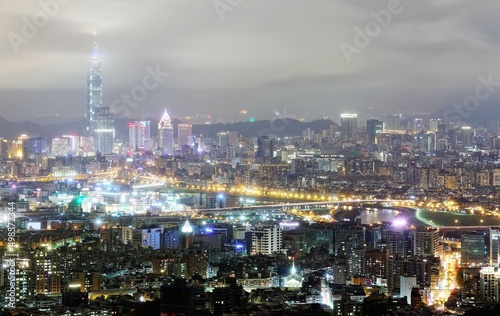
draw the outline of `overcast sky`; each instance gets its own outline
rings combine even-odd
[[[328,116],[335,119],[342,111],[355,111],[374,117],[393,112],[432,112],[438,109],[450,107],[472,93],[478,84],[478,76],[491,76],[500,82],[500,4],[499,0],[469,1],[455,0],[401,1],[397,7],[392,0],[218,0],[65,0],[46,22],[40,4],[57,0],[0,0],[0,115],[12,120],[29,119],[42,114],[59,114],[65,116],[83,116],[86,111],[86,71],[95,31],[103,66],[104,105],[109,105],[123,94],[130,94],[135,87],[142,86],[148,67],[170,73],[130,113],[134,118],[148,113],[159,117],[165,106],[174,118],[201,113],[236,116],[245,107],[251,116],[259,118],[272,118],[274,110],[314,118]],[[356,46],[355,28],[365,29],[368,23],[372,28],[370,43]],[[381,26],[370,11],[388,10],[390,21]],[[36,34],[26,32],[26,20],[39,19]],[[347,59],[341,48],[341,43],[356,50]],[[484,103],[497,102],[500,92],[495,91]]]

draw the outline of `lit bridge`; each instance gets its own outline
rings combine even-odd
[[[300,209],[311,210],[321,208],[333,208],[337,205],[344,204],[360,204],[361,207],[363,203],[379,203],[386,207],[393,207],[405,206],[410,207],[414,204],[414,200],[340,200],[338,201],[302,202],[298,203],[263,204],[250,206],[234,207],[210,209],[202,209],[197,212],[204,214],[217,214],[221,215],[226,214],[230,214],[234,212],[240,213],[247,211],[267,209],[280,209],[284,211],[295,209]]]

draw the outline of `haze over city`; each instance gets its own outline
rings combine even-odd
[[[0,111],[9,120],[27,120],[43,114],[81,117],[85,115],[85,84],[86,64],[93,40],[98,42],[103,63],[104,104],[108,105],[140,83],[146,72],[145,68],[158,66],[170,75],[129,114],[133,118],[148,113],[157,117],[165,106],[169,108],[172,116],[179,117],[195,113],[216,113],[221,111],[236,116],[243,107],[257,118],[268,119],[273,116],[271,109],[287,107],[288,112],[312,119],[326,116],[336,118],[341,112],[350,111],[378,114],[402,113],[406,116],[449,108],[474,92],[479,76],[493,75],[493,80],[500,81],[500,56],[497,13],[500,5],[497,1],[474,2],[438,0],[425,2],[401,0],[396,14],[391,14],[389,23],[372,37],[368,45],[352,55],[348,63],[340,43],[355,45],[356,27],[364,30],[367,23],[376,21],[371,12],[387,11],[389,1],[316,1],[312,3],[292,0],[266,1],[236,1],[228,8],[209,1],[111,1],[66,1],[36,34],[17,45],[12,44],[12,33],[23,37],[24,17],[30,20],[42,9],[36,1],[1,1],[0,26],[4,34],[0,43]],[[494,93],[487,99],[481,101],[480,113],[473,112],[473,118],[499,103],[500,93]]]
[[[500,68],[499,2],[489,1],[479,4],[458,0],[301,1],[297,0],[150,0],[70,0],[0,1],[0,123],[0,314],[8,316],[237,316],[339,316],[500,315]]]

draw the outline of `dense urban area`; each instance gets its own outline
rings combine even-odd
[[[240,109],[238,117],[208,114],[171,118],[163,104],[158,106],[156,116],[137,119],[119,118],[114,107],[103,105],[102,66],[96,42],[88,65],[86,130],[49,137],[32,133],[20,134],[15,138],[0,135],[0,234],[2,315],[316,315],[361,316],[410,315],[500,315],[500,119],[494,118],[481,124],[424,115],[348,113],[309,121],[300,116],[276,111],[269,120],[256,120],[247,109]]]

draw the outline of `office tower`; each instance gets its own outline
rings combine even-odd
[[[467,146],[471,146],[473,137],[473,133],[474,133],[470,126],[463,126],[461,129],[461,137],[460,135],[461,140],[461,144],[463,147]]]
[[[95,151],[104,154],[108,154],[113,153],[115,134],[113,115],[110,111],[109,107],[94,107],[94,126],[93,130],[94,146]]]
[[[257,148],[256,157],[259,158],[272,158],[274,155],[274,147],[273,140],[268,136],[259,136],[257,139]]]
[[[226,131],[222,131],[217,133],[217,142],[218,146],[223,147],[228,146],[229,142],[229,139],[228,134]]]
[[[375,144],[378,133],[384,130],[384,123],[380,120],[374,119],[371,119],[367,120],[367,128],[368,144]]]
[[[485,237],[484,233],[480,232],[475,232],[473,233],[462,233],[461,238],[461,263],[463,267],[475,267],[485,265],[486,250]]]
[[[439,243],[439,230],[432,228],[419,228],[413,233],[415,234],[414,241],[414,255],[419,256],[425,257],[429,256],[440,257],[442,251],[441,251]]]
[[[130,149],[137,152],[144,151],[150,151],[150,125],[151,125],[150,121],[136,121],[129,124],[129,143]]]
[[[432,119],[431,118],[429,127],[430,131],[435,132],[437,132],[439,129],[439,125],[443,124],[442,123],[442,120],[438,118],[439,119]]]
[[[28,138],[24,140],[23,139],[22,145],[23,159],[34,159],[35,154],[36,155],[40,155],[46,153],[46,142],[45,138],[39,137],[31,137],[33,138]]]
[[[278,253],[281,251],[282,237],[282,230],[279,226],[275,225],[257,225],[251,228],[252,244],[252,255],[265,254],[272,254],[276,252]]]
[[[192,146],[191,145],[193,144],[190,144],[189,139],[191,135],[192,137],[192,124],[186,123],[179,123],[178,126],[178,146],[181,148],[186,145]]]
[[[341,139],[344,141],[356,141],[357,139],[357,124],[358,126],[357,118],[357,114],[352,114],[344,113],[346,114],[341,114],[341,124],[340,128],[341,134]]]
[[[500,230],[497,228],[491,228],[490,226],[489,231],[489,266],[498,267],[499,267],[500,261]]]
[[[174,145],[173,124],[165,108],[165,111],[160,120],[158,124],[158,143],[160,150],[163,154],[172,155],[174,154]]]
[[[95,125],[95,107],[102,107],[102,63],[98,55],[98,48],[96,42],[94,42],[92,55],[88,65],[87,80],[87,114],[88,124],[87,128],[89,135],[93,136]]]
[[[384,130],[400,130],[401,128],[401,116],[397,114],[393,115],[390,115],[386,116],[384,123]]]

